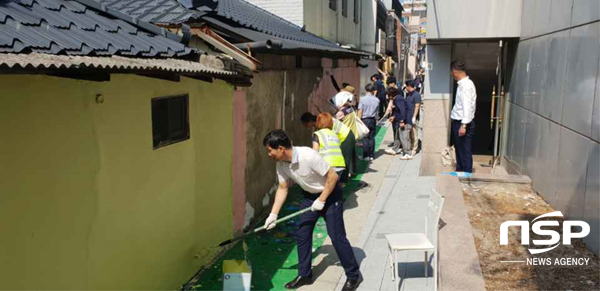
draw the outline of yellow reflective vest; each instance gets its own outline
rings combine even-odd
[[[344,142],[350,132],[351,131],[349,127],[347,126],[342,122],[336,119],[334,119],[333,126],[333,131],[337,134],[338,138],[342,144]]]
[[[329,129],[325,128],[315,132],[319,140],[319,154],[333,167],[346,167],[345,163],[340,147],[341,143],[339,139],[335,133]]]

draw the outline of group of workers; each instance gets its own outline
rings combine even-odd
[[[388,90],[383,86],[378,75],[372,77],[373,83],[365,86],[366,95],[359,97],[354,95],[354,87],[344,83],[338,94],[330,101],[335,108],[333,115],[326,112],[316,115],[306,112],[300,118],[303,125],[313,130],[311,147],[293,146],[290,139],[283,130],[273,130],[264,137],[263,144],[267,150],[269,157],[277,161],[276,168],[278,180],[278,186],[271,212],[265,222],[265,228],[270,229],[275,228],[275,222],[288,194],[290,179],[299,185],[304,196],[300,208],[310,207],[312,211],[301,214],[299,227],[296,233],[299,259],[298,276],[284,286],[288,289],[296,289],[302,286],[312,284],[312,272],[311,267],[313,230],[319,217],[323,217],[326,222],[328,234],[345,272],[347,280],[341,290],[352,291],[358,287],[362,280],[358,264],[346,235],[343,216],[344,203],[342,189],[356,169],[356,149],[357,139],[362,138],[363,154],[360,159],[370,161],[374,159],[376,125],[378,119],[389,116],[393,126],[395,140],[393,146],[394,153],[405,153],[401,158],[412,157],[417,143],[412,144],[407,142],[411,127],[417,121],[420,104],[420,97],[412,80],[406,82],[406,96],[397,86],[394,76],[387,77]],[[368,128],[368,133],[360,129],[361,126]],[[387,96],[382,100],[380,96]]]
[[[293,146],[291,140],[283,130],[273,130],[266,135],[263,142],[270,158],[275,159],[278,185],[271,212],[265,222],[265,228],[270,229],[274,228],[279,213],[287,197],[290,181],[297,183],[302,190],[301,208],[309,208],[313,211],[302,213],[296,237],[298,246],[298,276],[284,286],[288,289],[296,289],[313,283],[311,266],[313,230],[319,217],[323,217],[334,248],[344,269],[347,280],[343,286],[342,291],[354,291],[362,281],[359,266],[346,235],[343,214],[344,207],[342,184],[347,182],[354,164],[355,146],[358,134],[356,125],[359,119],[370,131],[363,139],[364,153],[362,159],[372,160],[374,144],[369,140],[374,137],[376,116],[390,116],[394,131],[394,142],[389,152],[393,154],[401,153],[403,159],[410,159],[416,152],[418,145],[416,130],[421,100],[415,81],[423,81],[422,70],[419,79],[405,82],[406,95],[399,89],[393,76],[386,76],[388,88],[384,88],[379,75],[372,76],[373,84],[369,84],[364,88],[367,93],[358,102],[352,99],[354,88],[346,84],[338,91],[351,93],[338,96],[332,101],[338,111],[334,114],[322,113],[316,116],[306,112],[300,119],[305,126],[314,129],[311,147]],[[457,171],[472,172],[471,140],[474,134],[474,118],[476,98],[476,91],[472,81],[466,75],[464,61],[457,60],[451,63],[452,76],[458,83],[457,101],[452,110],[452,131],[457,149]],[[382,106],[387,102],[387,107]]]

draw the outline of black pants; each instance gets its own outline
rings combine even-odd
[[[347,183],[349,179],[349,175],[352,173],[356,173],[356,149],[355,147],[356,143],[356,139],[353,132],[351,130],[348,135],[340,147],[345,163],[346,167],[341,176],[339,180],[343,183]]]
[[[378,118],[382,118],[386,110],[386,107],[387,103],[385,99],[385,97],[381,98],[378,97],[379,101],[380,101],[378,111]]]
[[[369,157],[373,158],[374,156],[375,142],[376,124],[376,120],[373,116],[372,118],[366,118],[362,119],[363,123],[366,125],[369,130],[369,131],[368,135],[363,138],[363,158],[369,158]]]
[[[474,136],[475,128],[475,124],[473,120],[467,125],[466,134],[461,137],[457,134],[462,124],[460,120],[452,120],[452,132],[454,143],[456,155],[456,172],[467,172],[471,173],[473,165],[472,149],[472,140]]]
[[[328,198],[323,210],[316,212],[309,211],[301,215],[299,228],[296,234],[297,238],[299,263],[298,268],[298,275],[304,277],[312,276],[311,266],[312,256],[313,232],[316,223],[320,216],[324,218],[326,222],[327,232],[331,239],[333,246],[344,269],[348,279],[358,279],[360,273],[358,264],[354,255],[353,250],[346,236],[345,227],[343,217],[344,204],[342,190],[338,182],[333,192]],[[311,206],[314,201],[321,194],[313,194],[303,191],[304,197],[299,208],[303,209]]]

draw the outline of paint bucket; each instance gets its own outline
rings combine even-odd
[[[251,291],[251,270],[246,261],[244,260],[224,260],[223,263],[223,291]]]

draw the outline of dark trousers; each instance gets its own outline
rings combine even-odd
[[[340,148],[342,152],[346,166],[340,178],[340,182],[344,183],[348,182],[350,173],[356,173],[356,149],[355,147],[356,143],[356,139],[353,132],[351,130],[343,143],[342,141]]]
[[[399,138],[398,131],[399,123],[394,121],[393,123],[392,121],[392,127],[394,139],[394,142],[396,142],[396,139],[399,143]]]
[[[467,172],[471,173],[473,165],[472,149],[472,140],[474,136],[475,130],[475,124],[473,120],[467,125],[466,134],[461,137],[457,134],[462,124],[460,120],[452,120],[452,132],[454,143],[456,155],[456,172]]]
[[[374,157],[375,142],[376,124],[376,119],[374,118],[364,118],[362,120],[369,130],[369,131],[368,135],[363,138],[363,158]]]
[[[333,192],[328,198],[323,210],[316,212],[309,211],[301,215],[299,228],[296,234],[298,247],[298,254],[299,264],[298,275],[304,277],[312,276],[311,266],[312,256],[313,232],[316,223],[319,217],[323,217],[326,223],[327,230],[335,250],[345,271],[347,278],[352,279],[359,279],[359,266],[354,255],[353,250],[346,236],[343,215],[344,205],[342,190],[339,183],[337,183]],[[314,201],[321,194],[313,194],[303,191],[304,197],[299,208],[303,209],[311,206]]]
[[[386,107],[387,103],[385,99],[385,97],[381,98],[378,97],[379,101],[380,101],[378,111],[378,118],[382,118],[386,110]]]

